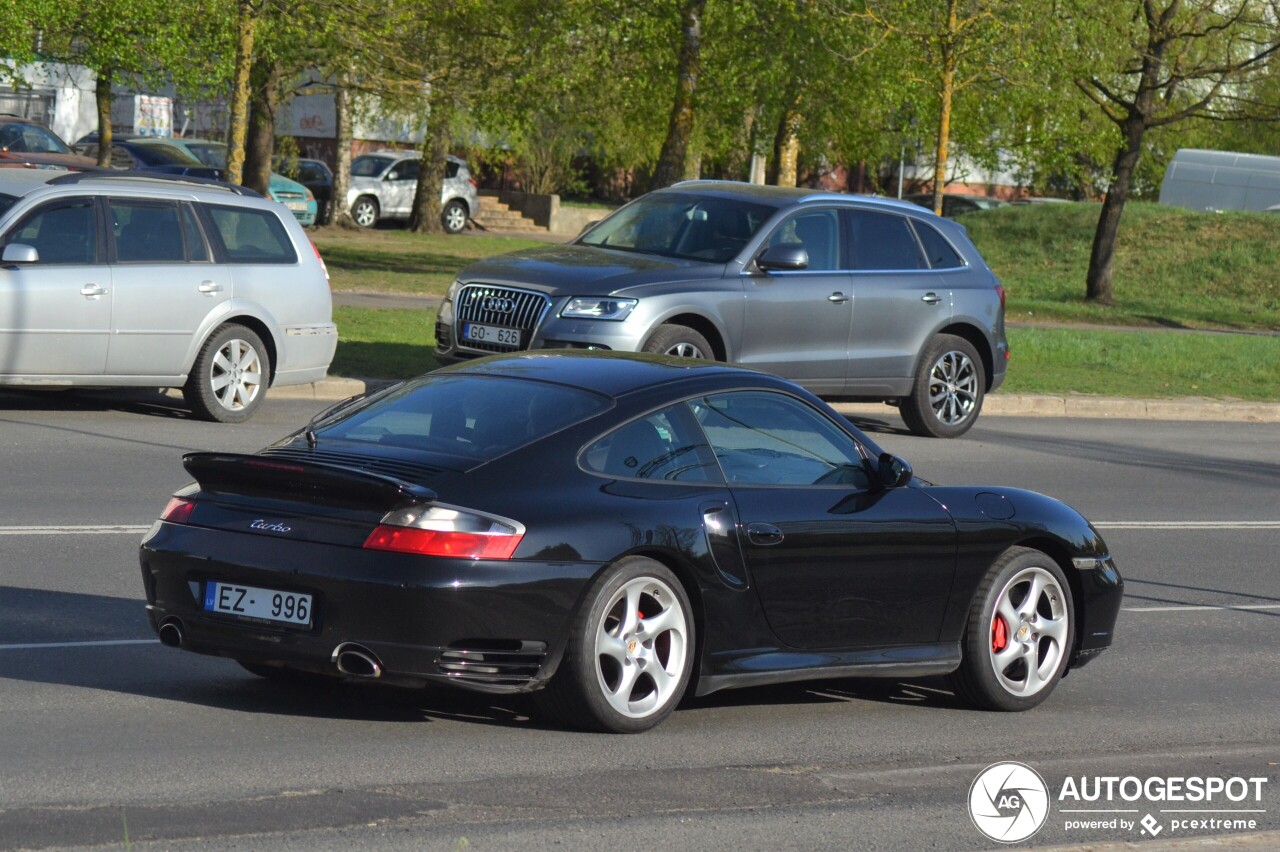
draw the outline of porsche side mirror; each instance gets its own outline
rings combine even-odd
[[[807,252],[802,246],[791,244],[780,244],[769,247],[755,259],[757,267],[765,271],[804,270],[809,264],[809,257]]]
[[[909,463],[902,459],[889,453],[882,453],[878,460],[878,475],[882,486],[887,489],[900,487],[909,483],[914,475]]]

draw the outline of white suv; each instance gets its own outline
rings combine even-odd
[[[0,179],[0,385],[181,387],[191,411],[203,419],[242,422],[260,405],[268,387],[315,382],[325,376],[337,344],[327,272],[319,255],[298,223],[281,206],[240,187],[198,179],[122,173],[74,173],[4,169]]]
[[[347,194],[347,204],[357,225],[368,228],[383,219],[408,219],[412,213],[420,168],[420,156],[414,152],[387,150],[363,155],[352,161],[350,185]],[[469,218],[476,212],[478,203],[477,186],[464,160],[448,155],[441,196],[441,223],[448,233],[459,233],[464,229]]]

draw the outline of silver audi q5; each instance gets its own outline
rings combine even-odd
[[[884,401],[899,407],[906,425],[919,436],[954,437],[965,433],[979,416],[984,396],[1003,382],[1009,352],[1004,329],[1004,290],[960,225],[909,203],[879,198],[717,181],[692,181],[650,193],[622,207],[566,245],[535,248],[487,259],[465,268],[449,290],[436,322],[437,356],[442,364],[512,350],[567,348],[652,352],[726,361],[776,373],[832,400]]]

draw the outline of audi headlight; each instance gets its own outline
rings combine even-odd
[[[565,318],[578,318],[620,321],[625,319],[638,303],[638,299],[625,299],[602,297],[578,297],[569,300],[560,315]]]
[[[460,280],[455,278],[449,287],[445,299],[446,302],[454,302],[463,283]]]

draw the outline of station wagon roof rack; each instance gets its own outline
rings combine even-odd
[[[85,180],[110,179],[155,180],[165,182],[187,183],[205,187],[221,189],[241,196],[261,198],[260,194],[249,188],[207,178],[167,173],[130,170],[114,170],[102,169],[72,172],[47,181],[49,185],[77,184]]]

